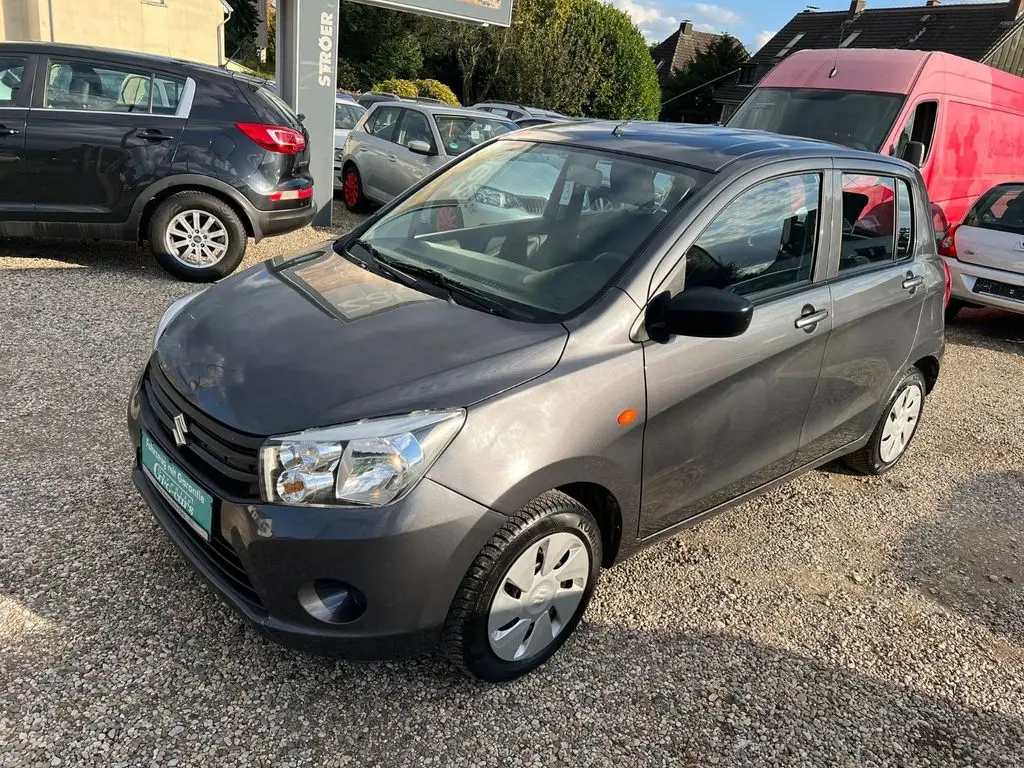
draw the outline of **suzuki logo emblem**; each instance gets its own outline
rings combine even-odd
[[[174,417],[172,433],[176,444],[179,447],[183,447],[186,443],[186,435],[188,432],[188,427],[184,415],[180,413]]]

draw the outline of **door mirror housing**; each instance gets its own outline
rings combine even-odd
[[[917,168],[921,168],[924,162],[926,151],[924,143],[915,141],[911,141],[906,144],[903,150],[901,158]]]
[[[674,335],[704,338],[729,338],[742,335],[748,328],[752,319],[754,306],[747,298],[718,288],[698,287],[685,290],[672,297],[666,292],[655,297],[648,306],[646,318],[646,329],[651,339],[664,344]]]
[[[428,142],[417,140],[415,140],[408,143],[407,147],[410,151],[417,154],[429,156],[435,154],[431,146]]]

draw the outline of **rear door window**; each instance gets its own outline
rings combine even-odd
[[[366,132],[378,138],[391,142],[395,140],[395,130],[402,110],[397,107],[378,107],[368,119],[364,127]]]
[[[185,79],[172,77],[164,75],[154,75],[152,86],[152,114],[171,115],[176,115],[184,91]]]
[[[0,57],[0,106],[13,106],[19,102],[27,60],[22,57]]]
[[[980,198],[967,215],[963,225],[986,229],[1024,235],[1024,184],[1007,184],[995,187]]]
[[[896,180],[891,177],[845,173],[842,177],[842,241],[839,273],[843,274],[893,261],[896,251],[895,223],[896,195]]]

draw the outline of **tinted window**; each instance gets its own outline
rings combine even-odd
[[[366,110],[353,103],[336,103],[336,112],[335,129],[350,129],[354,127],[356,123]]]
[[[11,105],[17,102],[21,88],[26,62],[24,58],[0,57],[0,105]]]
[[[747,295],[788,288],[809,283],[812,277],[819,218],[821,177],[814,173],[765,181],[742,193],[723,210],[687,252],[685,266],[685,288],[716,287]]]
[[[570,314],[603,292],[663,222],[669,219],[668,205],[678,205],[707,180],[707,174],[663,162],[655,163],[623,155],[552,144],[505,140],[483,147],[404,199],[361,236],[387,256],[442,272],[450,280],[462,282],[531,320],[552,321]],[[601,190],[610,203],[599,210],[584,211],[586,192]],[[609,164],[610,187],[605,187],[603,175],[595,166],[602,161]],[[658,176],[673,194],[658,203]]]
[[[861,174],[843,174],[842,207],[842,248],[840,260],[840,273],[852,271],[893,260],[895,251],[894,213],[895,203],[895,179]]]
[[[412,141],[425,142],[433,148],[434,144],[433,137],[426,117],[423,113],[412,110],[405,110],[397,142],[407,148]]]
[[[49,67],[44,107],[90,111],[119,112],[150,112],[150,73],[118,67],[111,67],[83,62],[52,60]]]
[[[249,92],[253,106],[265,121],[302,131],[302,125],[295,113],[275,91],[264,85],[254,86],[249,86],[244,89]]]
[[[999,185],[983,195],[967,215],[964,225],[1022,235],[1024,231],[1024,185],[1018,184]]]
[[[895,120],[905,99],[903,95],[832,90],[756,88],[728,122],[730,127],[761,130],[827,141],[862,150],[879,151]]]
[[[375,109],[372,115],[370,115],[365,125],[366,132],[387,141],[394,141],[394,133],[401,111],[400,107],[388,107],[379,107]]]
[[[476,118],[469,116],[436,115],[435,120],[446,155],[457,155],[477,145],[494,137],[518,129],[515,124],[507,121],[492,119],[486,117]]]

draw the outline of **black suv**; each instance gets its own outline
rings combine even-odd
[[[306,131],[291,109],[261,81],[217,68],[165,58],[78,46],[0,42],[0,235],[148,240],[160,264],[176,276],[191,281],[212,281],[230,274],[243,258],[248,236],[258,239],[303,227],[314,217]]]

